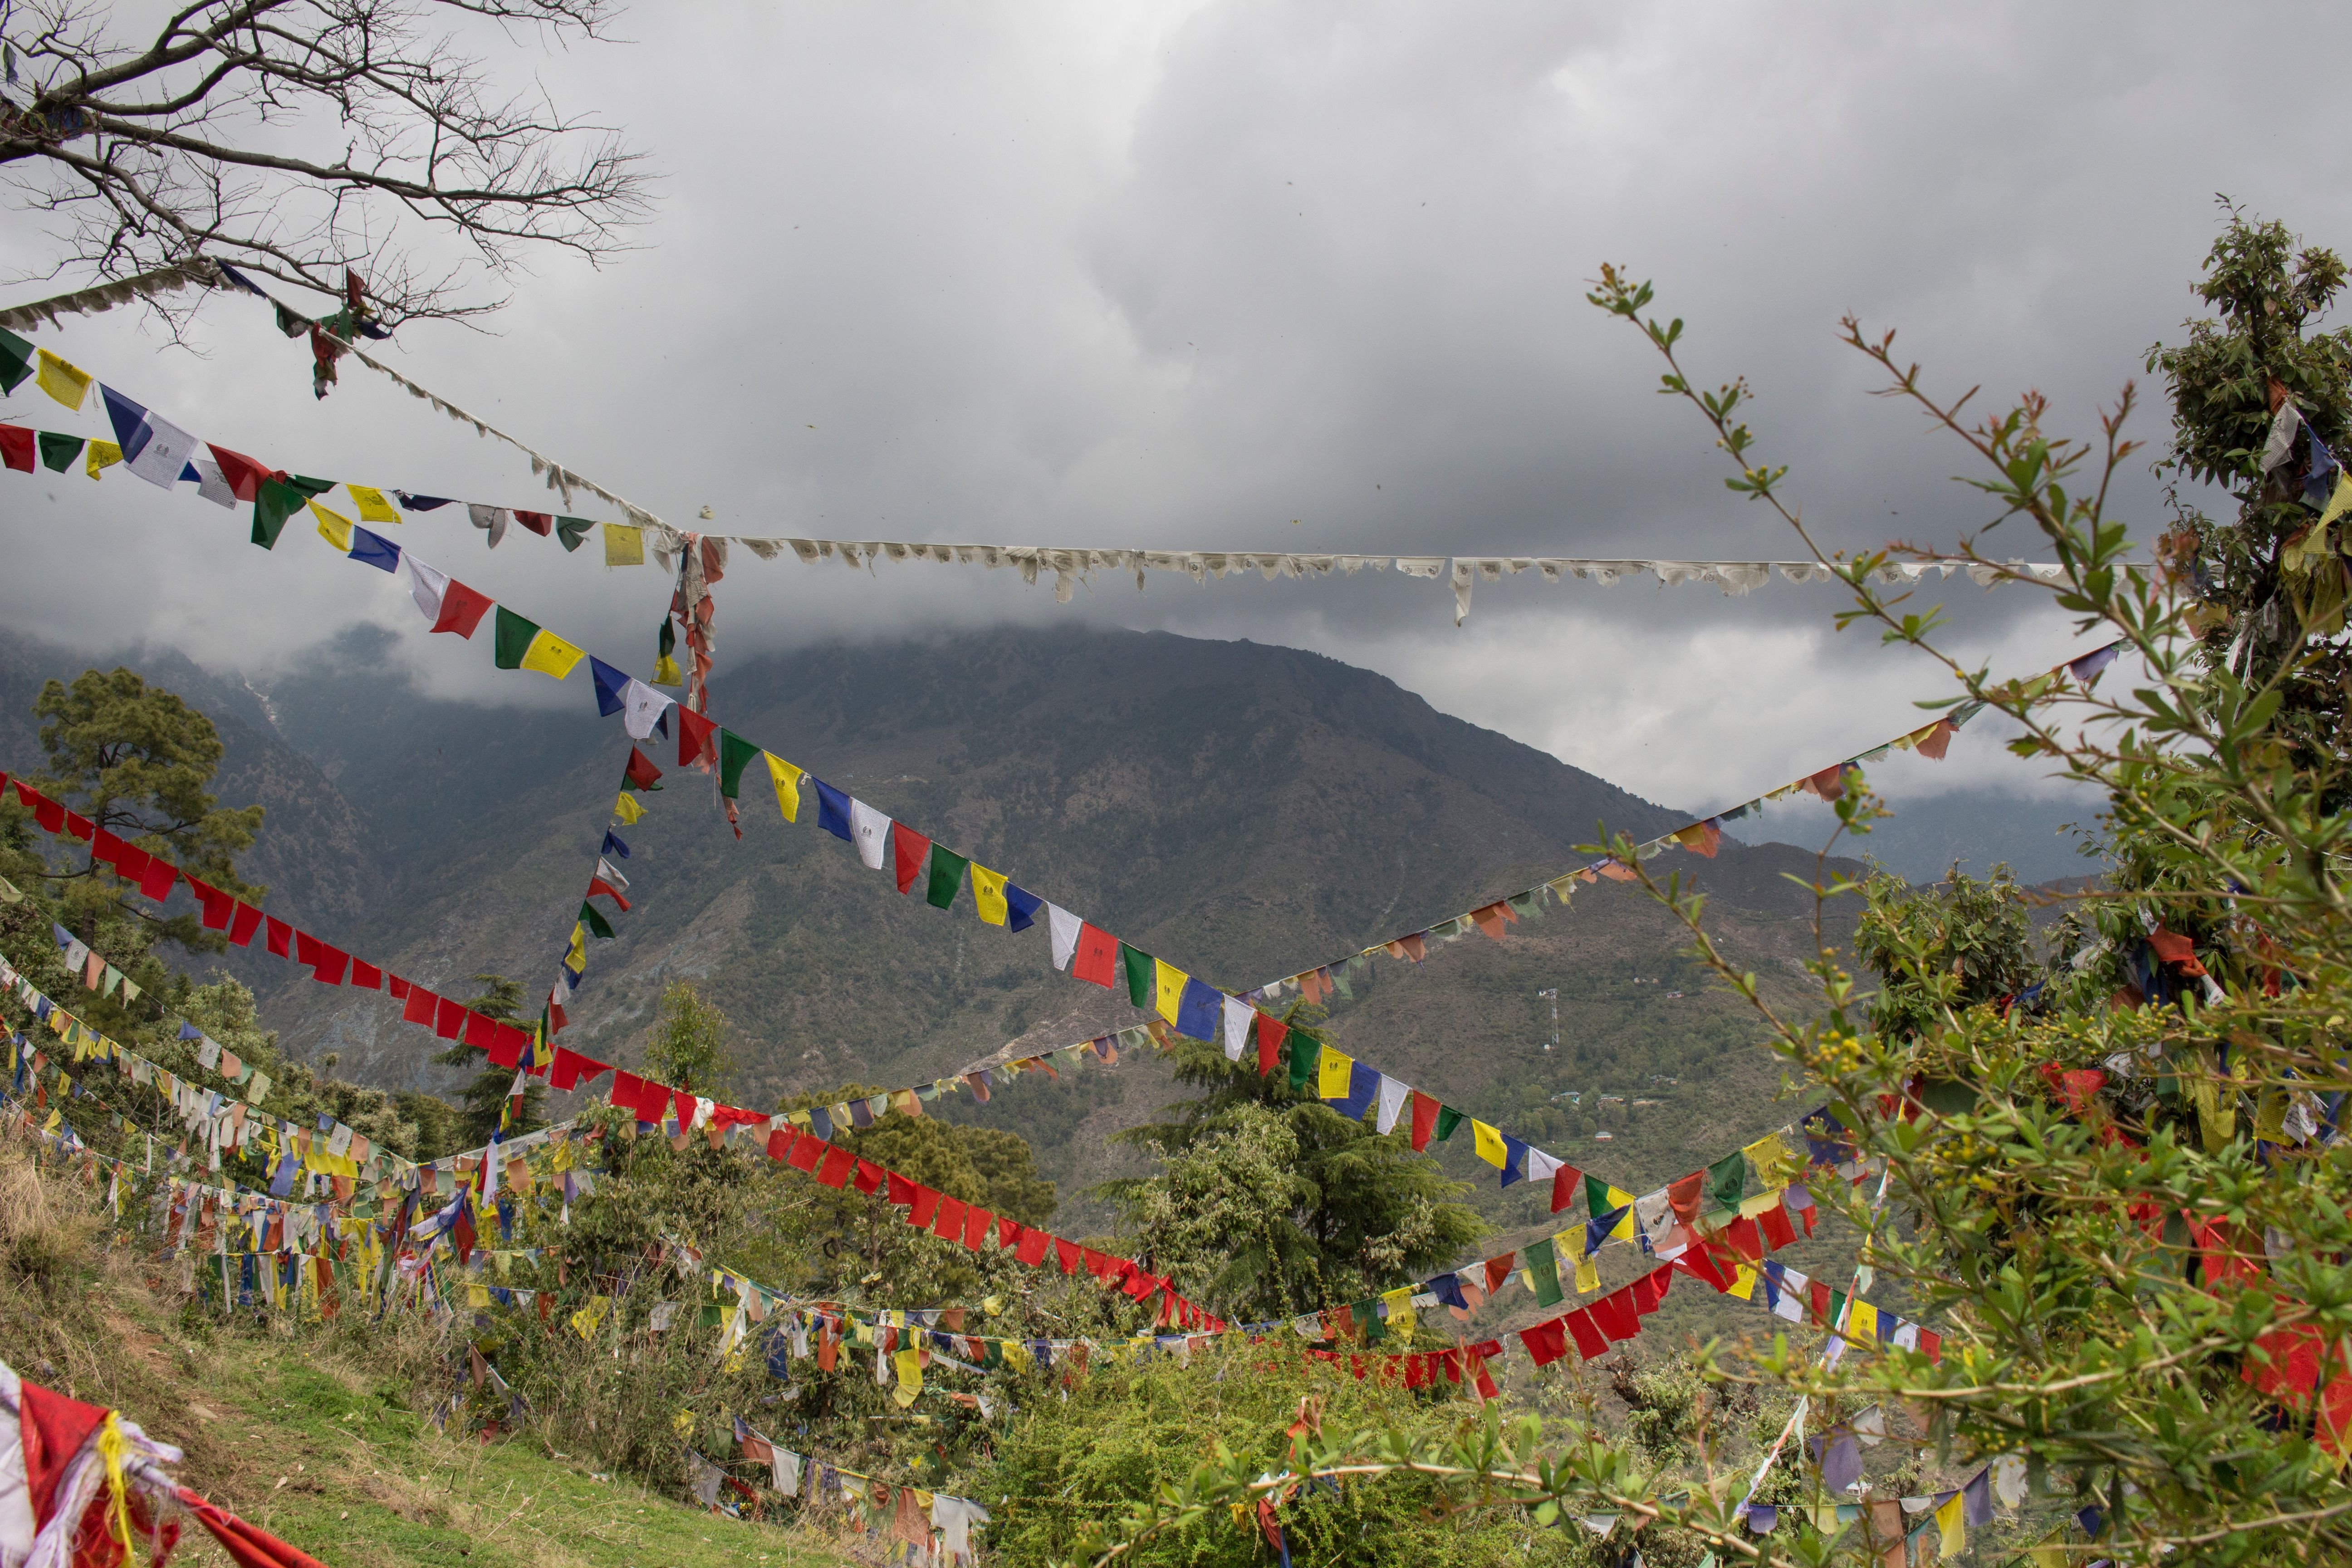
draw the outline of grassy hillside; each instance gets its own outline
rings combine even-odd
[[[382,1337],[295,1329],[283,1319],[216,1321],[168,1309],[153,1290],[147,1260],[100,1222],[94,1196],[71,1177],[36,1169],[13,1136],[0,1145],[0,1352],[25,1377],[78,1398],[120,1408],[153,1436],[185,1449],[181,1481],[336,1568],[630,1568],[651,1563],[689,1568],[752,1563],[831,1568],[850,1561],[803,1532],[703,1512],[590,1468],[546,1447],[530,1428],[489,1441],[445,1435],[430,1418],[440,1391],[404,1371],[430,1362]],[[199,1531],[175,1562],[209,1568],[228,1559]]]

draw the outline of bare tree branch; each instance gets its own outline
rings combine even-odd
[[[489,22],[511,37],[530,26],[550,46],[607,36],[613,0],[195,0],[172,12],[142,43],[118,37],[114,16],[98,0],[0,1],[0,36],[9,49],[7,86],[0,91],[0,187],[19,209],[48,216],[58,248],[49,277],[83,270],[109,282],[208,257],[347,301],[346,277],[362,279],[366,318],[387,328],[415,318],[463,319],[499,307],[504,285],[530,253],[551,247],[599,261],[625,248],[627,232],[650,207],[645,159],[613,127],[555,109],[541,91],[501,95],[483,61],[434,25]],[[411,241],[435,232],[462,238],[461,260],[419,263]]]

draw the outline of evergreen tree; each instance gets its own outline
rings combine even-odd
[[[1398,1136],[1377,1134],[1368,1123],[1349,1121],[1279,1072],[1260,1076],[1254,1061],[1228,1062],[1214,1046],[1181,1039],[1171,1054],[1176,1079],[1204,1092],[1181,1105],[1174,1120],[1135,1128],[1118,1138],[1160,1151],[1165,1163],[1155,1177],[1106,1184],[1101,1192],[1119,1206],[1158,1270],[1174,1274],[1184,1291],[1230,1317],[1281,1318],[1384,1290],[1454,1265],[1485,1232],[1483,1221],[1454,1199],[1463,1189]],[[1320,1011],[1302,1005],[1291,1010],[1290,1051],[1314,1053],[1322,1043],[1310,1028]],[[1222,1205],[1223,1217],[1205,1228],[1196,1221],[1201,1203]]]
[[[501,1129],[517,1071],[488,1063],[484,1048],[457,1041],[430,1058],[438,1065],[458,1068],[479,1067],[461,1094],[457,1127],[460,1149],[482,1146]],[[493,973],[483,973],[471,977],[483,991],[467,1005],[494,1021],[522,1025],[519,1013],[523,1000],[520,984]],[[527,1079],[520,1113],[503,1126],[509,1137],[545,1126],[544,1085]]]

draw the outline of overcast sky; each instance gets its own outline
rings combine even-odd
[[[548,258],[490,330],[415,325],[390,350],[405,372],[683,526],[708,504],[729,532],[1171,548],[1756,558],[1798,552],[1783,525],[1721,488],[1725,464],[1693,412],[1654,395],[1655,355],[1582,296],[1604,259],[1656,280],[1698,378],[1751,377],[1755,427],[1827,546],[1952,542],[1986,519],[1956,443],[1932,438],[1835,337],[1843,310],[1894,328],[1937,389],[2050,393],[2055,428],[2085,431],[2157,340],[2178,336],[2222,191],[2323,243],[2352,247],[2346,146],[2332,95],[2278,62],[2342,53],[2352,22],[2339,7],[2132,5],[1059,5],[859,7],[761,4],[629,15],[617,42],[556,56],[484,38],[499,72],[621,123],[663,174],[637,252],[600,271]],[[1404,580],[1097,582],[1066,606],[1010,574],[912,564],[864,574],[741,556],[719,591],[722,660],[814,639],[1074,618],[1324,650],[1658,800],[1726,803],[1887,737],[1947,687],[1925,663],[1831,628],[1838,591],[1779,584],[1736,601],[1707,586],[1483,585],[1462,629],[1444,584]],[[269,556],[245,544],[246,520],[112,476],[0,476],[0,621],[92,650],[145,638],[262,673],[358,620],[393,625],[416,679],[488,701],[552,698],[542,681],[490,671],[487,647],[425,637],[394,581],[339,559],[299,524]],[[37,341],[199,433],[293,470],[516,505],[545,504],[526,464],[353,365],[324,402],[257,300],[214,297],[182,350],[129,312],[73,322]],[[407,521],[402,544],[640,673],[668,584],[520,534],[491,555],[454,508]],[[1950,587],[1958,647],[2021,672],[2064,656],[2073,634],[2032,593]],[[1984,743],[1897,779],[1912,792],[2032,777]],[[0,417],[102,434],[95,404],[79,421],[26,385]],[[36,222],[0,225],[0,265],[46,268]],[[2142,538],[2161,518],[2155,483],[2136,467],[2123,499]]]

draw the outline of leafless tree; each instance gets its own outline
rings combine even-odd
[[[352,275],[365,279],[367,312],[387,328],[408,319],[466,317],[496,309],[523,257],[551,247],[597,260],[618,250],[647,206],[646,170],[614,128],[559,110],[541,88],[511,94],[496,87],[483,60],[446,28],[535,35],[551,47],[604,37],[613,17],[611,0],[185,0],[134,33],[123,17],[142,8],[97,0],[0,0],[6,86],[0,92],[0,172],[16,206],[49,215],[58,248],[54,273],[93,271],[107,281],[205,258],[338,297]],[[428,261],[409,249],[419,225],[459,237]]]

